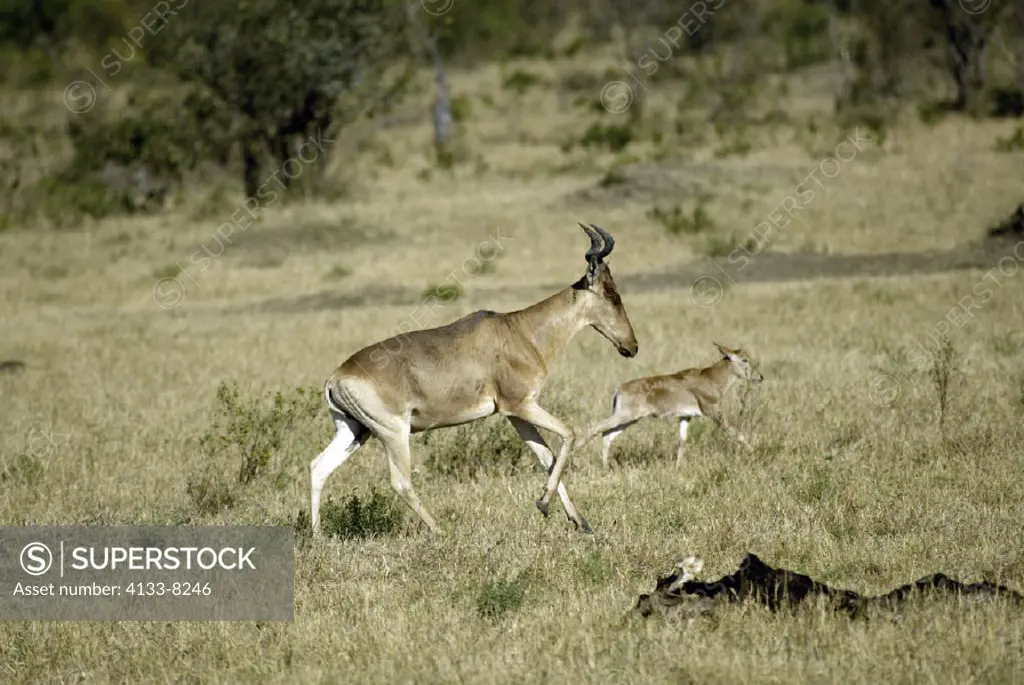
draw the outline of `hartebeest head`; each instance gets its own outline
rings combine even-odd
[[[740,378],[755,383],[759,383],[763,381],[764,377],[759,371],[755,369],[747,353],[742,348],[732,349],[728,348],[716,342],[712,342],[723,356],[724,359],[728,359],[731,363],[730,368],[733,373]]]
[[[583,300],[583,314],[585,325],[591,326],[615,345],[621,355],[625,357],[634,357],[638,351],[638,344],[634,332],[608,265],[604,261],[614,248],[614,239],[609,233],[600,227],[592,224],[588,227],[580,222],[581,227],[591,239],[591,247],[585,255],[588,265],[585,276],[574,286]]]

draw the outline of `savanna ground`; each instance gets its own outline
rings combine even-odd
[[[565,481],[597,534],[576,534],[556,504],[546,521],[534,507],[545,477],[501,417],[413,438],[414,486],[448,533],[433,538],[388,490],[384,452],[372,441],[329,479],[324,495],[338,503],[379,490],[370,537],[296,538],[294,623],[4,623],[0,628],[0,678],[11,683],[759,682],[1015,682],[1024,675],[1024,624],[1018,610],[1000,603],[967,607],[939,600],[905,610],[902,621],[855,622],[813,610],[775,616],[756,606],[735,606],[697,620],[623,620],[638,596],[687,554],[705,559],[704,579],[731,572],[746,551],[837,586],[874,594],[938,570],[970,583],[983,577],[1024,591],[1024,331],[1024,277],[1014,256],[986,278],[1004,253],[966,249],[1019,203],[1024,158],[993,150],[1014,124],[950,117],[926,127],[911,112],[854,155],[770,244],[730,284],[707,258],[723,263],[847,134],[830,122],[827,72],[810,70],[773,85],[767,106],[779,113],[745,129],[742,146],[696,115],[669,139],[633,143],[627,157],[561,145],[585,126],[559,78],[601,62],[590,55],[577,64],[519,63],[544,80],[519,96],[504,88],[499,66],[453,74],[454,87],[473,106],[464,123],[473,160],[447,173],[432,166],[427,122],[348,132],[360,152],[333,157],[332,172],[358,188],[347,199],[276,207],[200,271],[188,260],[231,215],[237,194],[198,189],[175,211],[157,218],[111,219],[75,231],[11,230],[0,234],[3,358],[24,361],[22,372],[3,374],[1,523],[289,524],[308,520],[308,463],[333,436],[319,393],[323,379],[353,351],[395,333],[429,290],[457,271],[463,294],[435,314],[438,325],[480,308],[506,311],[526,306],[581,276],[587,242],[576,221],[599,223],[618,239],[611,263],[640,343],[639,357],[627,361],[593,330],[581,333],[559,358],[541,403],[579,428],[607,415],[613,388],[628,378],[714,362],[713,340],[751,350],[768,380],[745,398],[739,386],[726,403],[756,447],[745,454],[706,426],[694,430],[685,465],[673,463],[674,424],[638,424],[616,442],[610,472],[600,469],[598,440],[575,454]],[[312,387],[314,411],[301,406],[275,424],[281,444],[250,484],[238,484],[239,454],[206,449],[221,383],[237,383],[243,401]],[[984,303],[948,333],[958,355],[941,430],[933,358],[917,357],[915,346],[938,347],[928,334],[968,294]],[[483,240],[501,234],[502,253],[473,278],[458,271]],[[154,284],[171,276],[186,285],[184,301],[167,310],[154,303]],[[651,92],[651,112],[670,111],[679,86],[665,82]],[[719,294],[689,285],[704,274],[728,286]],[[682,218],[660,222],[653,210],[679,206]]]

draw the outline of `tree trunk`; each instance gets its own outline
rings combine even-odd
[[[281,172],[278,177],[286,190],[291,188],[294,180],[289,174],[296,173],[296,178],[306,171],[300,167],[297,174],[295,170],[295,163],[290,164],[289,168],[285,168],[286,163],[295,158],[301,166],[301,160],[297,160],[297,148],[291,133],[282,131],[276,131],[270,145],[277,167]]]
[[[971,29],[962,27],[956,28],[951,27],[949,34],[952,52],[951,69],[956,84],[957,94],[954,103],[954,109],[974,114],[981,114],[984,108],[987,85],[983,64],[985,58],[987,37],[976,35]]]
[[[988,86],[988,82],[985,64],[989,42],[996,24],[993,20],[986,23],[982,19],[966,16],[956,0],[933,0],[933,6],[938,5],[942,12],[947,42],[948,61],[951,74],[956,85],[956,96],[952,104],[954,110],[978,115],[985,111]]]
[[[259,134],[251,132],[243,134],[240,142],[242,150],[244,191],[246,198],[256,197],[259,188],[263,181],[261,160],[262,154],[262,138]]]
[[[454,154],[450,145],[450,139],[453,120],[449,85],[442,57],[434,41],[427,33],[418,17],[418,8],[410,3],[407,7],[410,20],[415,28],[421,47],[433,63],[437,85],[437,94],[432,107],[432,118],[435,150],[439,163],[445,167],[450,167],[454,161]]]

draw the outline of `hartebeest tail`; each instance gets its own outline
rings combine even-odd
[[[319,532],[319,499],[326,479],[372,435],[382,441],[389,461],[392,488],[432,531],[439,531],[436,522],[413,491],[408,437],[414,433],[472,422],[499,412],[506,417],[549,472],[546,488],[537,506],[546,517],[551,499],[556,490],[569,518],[581,531],[592,532],[589,524],[573,505],[561,478],[576,436],[574,431],[536,402],[555,358],[577,332],[590,325],[610,341],[624,357],[634,357],[639,349],[635,335],[608,265],[604,261],[615,245],[612,236],[599,226],[579,224],[591,239],[585,274],[576,283],[530,307],[507,313],[478,311],[445,326],[407,333],[361,349],[344,362],[325,383],[325,397],[337,431],[330,445],[310,463],[312,528]],[[562,438],[559,453],[555,460],[538,429],[548,429]]]
[[[679,435],[676,456],[677,463],[681,462],[689,421],[696,416],[705,416],[711,419],[728,434],[749,449],[749,445],[744,436],[736,431],[727,423],[718,406],[721,399],[738,378],[758,383],[764,380],[762,374],[755,370],[746,352],[741,349],[732,349],[713,343],[723,356],[717,363],[705,368],[688,368],[673,374],[639,378],[622,384],[614,391],[611,416],[595,425],[580,444],[585,444],[598,435],[604,435],[601,457],[603,466],[607,468],[611,444],[624,430],[638,421],[649,417],[678,419]]]

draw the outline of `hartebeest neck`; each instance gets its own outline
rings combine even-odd
[[[589,323],[583,315],[580,302],[575,296],[574,288],[569,287],[525,309],[510,313],[510,317],[514,320],[523,335],[531,342],[543,359],[546,366],[550,365],[575,334]]]
[[[722,394],[728,391],[732,385],[737,379],[731,368],[731,361],[727,358],[723,358],[705,370],[706,375],[711,379],[714,384],[720,388]]]

